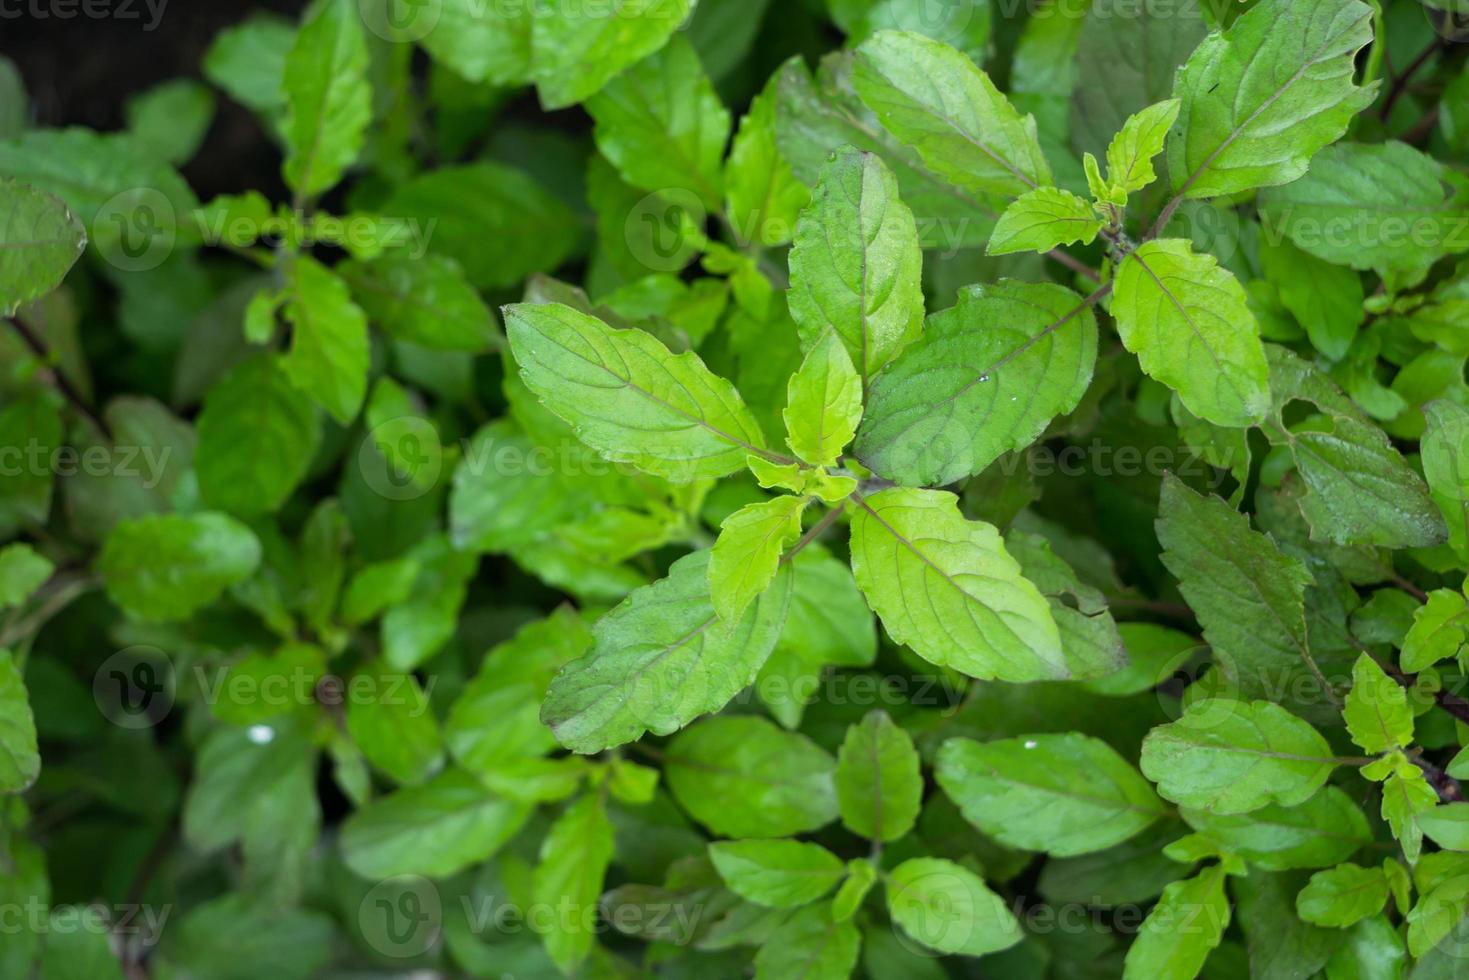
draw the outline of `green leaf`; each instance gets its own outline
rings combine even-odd
[[[1339,360],[1347,354],[1365,314],[1363,309],[1364,293],[1360,275],[1351,270],[1322,260],[1296,247],[1288,241],[1271,242],[1272,235],[1266,234],[1261,243],[1261,260],[1267,280],[1278,288],[1281,302],[1306,331],[1313,346],[1329,360]]]
[[[106,912],[101,912],[95,906],[59,905],[51,908],[46,926],[46,938],[39,970],[35,975],[39,980],[72,980],[83,976],[93,980],[125,980],[121,965],[111,946]]]
[[[21,605],[35,593],[50,577],[55,568],[54,563],[38,553],[28,544],[17,542],[0,548],[0,610]]]
[[[1362,653],[1353,669],[1353,686],[1347,697],[1343,713],[1353,741],[1367,752],[1378,753],[1408,746],[1412,740],[1414,728],[1412,708],[1408,705],[1405,689],[1389,677],[1369,654]]]
[[[1236,855],[1264,871],[1328,867],[1349,859],[1374,838],[1366,817],[1355,801],[1339,788],[1328,785],[1300,806],[1288,807],[1272,804],[1247,814],[1223,815],[1206,810],[1182,809],[1181,814],[1190,826],[1228,853]]]
[[[564,746],[587,755],[636,739],[646,731],[667,736],[694,719],[722,707],[752,681],[776,642],[790,601],[790,574],[783,575],[735,621],[722,621],[714,610],[709,589],[710,552],[700,551],[676,561],[665,579],[636,591],[597,622],[593,630],[595,645],[589,654],[565,666],[550,687],[540,716]]]
[[[17,793],[28,789],[40,774],[41,760],[38,751],[35,723],[24,680],[9,650],[0,649],[0,792]]]
[[[47,294],[58,286],[84,250],[87,238],[84,228],[63,202],[49,194],[15,180],[0,180],[0,211],[5,217],[0,223],[0,313],[9,314],[19,306]]]
[[[836,786],[843,825],[855,834],[877,841],[894,841],[906,835],[917,820],[923,793],[923,783],[919,756],[908,733],[893,723],[885,711],[875,710],[868,713],[859,724],[849,726],[838,754]]]
[[[1040,147],[1034,117],[1020,115],[982,70],[960,52],[944,44],[911,32],[881,31],[858,47],[854,83],[862,99],[897,138],[916,149],[927,168],[958,186],[975,193],[1014,196],[1052,183],[1051,172]]]
[[[1156,533],[1163,547],[1162,562],[1179,581],[1180,590],[1199,620],[1205,637],[1225,675],[1244,697],[1262,697],[1272,690],[1287,690],[1290,678],[1319,674],[1307,643],[1304,592],[1312,580],[1302,563],[1282,552],[1271,539],[1251,528],[1247,519],[1217,497],[1199,495],[1171,475],[1164,478]]]
[[[1296,910],[1302,920],[1321,926],[1344,928],[1381,911],[1388,898],[1388,881],[1381,868],[1363,868],[1351,862],[1312,875],[1308,885],[1296,897]]]
[[[1144,0],[1127,8],[1126,14],[1102,8],[1090,8],[1081,26],[1072,70],[1079,81],[1066,88],[1070,101],[1070,127],[1075,148],[1101,155],[1136,107],[1153,105],[1172,96],[1176,69],[1186,61],[1207,32],[1202,5],[1178,5],[1169,0]]]
[[[227,587],[246,580],[261,561],[261,545],[249,528],[225,514],[207,512],[190,515],[152,515],[119,523],[108,536],[96,564],[112,601],[132,618],[148,621],[166,622],[186,619],[218,598]]]
[[[718,210],[723,200],[722,162],[732,119],[704,72],[693,46],[684,38],[675,37],[663,49],[617,77],[585,104],[596,124],[594,133],[599,150],[629,185],[652,192],[679,189],[694,193],[710,210]]]
[[[1011,947],[1023,938],[1023,931],[1004,901],[987,887],[982,879],[966,868],[951,861],[935,858],[914,858],[901,863],[889,873],[887,880],[888,909],[894,921],[913,939],[926,946],[944,953],[981,956]]]
[[[1004,281],[962,289],[957,306],[930,317],[923,337],[873,382],[856,445],[857,455],[876,472],[905,485],[942,485],[978,473],[1006,452],[1030,446],[1055,416],[1074,410],[1091,382],[1097,347],[1097,321],[1086,301],[1059,285]]]
[[[846,870],[842,861],[820,845],[790,840],[775,840],[717,841],[709,845],[709,856],[720,876],[732,891],[748,901],[771,908],[794,908],[808,904],[825,895],[844,877]]]
[[[800,977],[804,980],[845,980],[850,977],[857,964],[862,938],[857,928],[849,921],[836,922],[825,903],[800,910],[769,936],[755,957],[755,980],[783,980],[790,977]]]
[[[339,614],[343,624],[352,626],[360,625],[376,617],[386,609],[407,599],[421,569],[417,561],[410,558],[399,558],[369,564],[358,570],[349,581],[342,597]]]
[[[551,272],[575,251],[581,234],[578,219],[560,199],[521,170],[490,161],[431,170],[399,185],[377,210],[396,217],[422,237],[430,252],[457,260],[469,284],[482,289],[518,286],[525,277],[538,272]]]
[[[566,108],[595,94],[620,72],[662,48],[672,34],[681,27],[694,7],[694,0],[649,0],[643,3],[615,9],[591,7],[571,9],[533,18],[533,74],[544,110]]]
[[[810,202],[810,191],[796,177],[777,144],[776,126],[779,74],[775,74],[752,102],[738,129],[728,159],[726,175],[727,211],[739,241],[766,248],[787,244],[792,240],[799,215]]]
[[[1372,102],[1377,87],[1353,85],[1355,53],[1372,39],[1372,8],[1356,0],[1331,0],[1305,5],[1286,0],[1264,0],[1236,20],[1227,32],[1207,36],[1178,73],[1174,90],[1183,107],[1169,149],[1169,167],[1174,191],[1187,198],[1212,197],[1291,182],[1305,173],[1314,153],[1341,138],[1353,116]]]
[[[174,165],[183,165],[193,158],[200,148],[213,120],[216,108],[214,95],[204,84],[188,79],[180,79],[161,84],[129,99],[125,107],[129,130],[133,138],[143,145],[151,155]]]
[[[1222,865],[1212,865],[1189,879],[1168,885],[1159,901],[1150,912],[1128,950],[1124,966],[1123,980],[1191,980],[1198,976],[1210,952],[1219,945],[1230,918],[1230,907],[1224,891],[1225,874]]]
[[[1392,141],[1373,145],[1342,143],[1324,150],[1312,161],[1309,173],[1290,184],[1261,194],[1261,214],[1266,240],[1284,235],[1303,251],[1328,262],[1357,269],[1410,272],[1425,269],[1443,255],[1469,250],[1465,227],[1469,212],[1457,196],[1450,198],[1448,172],[1438,161],[1403,143]]]
[[[733,385],[712,374],[692,351],[676,355],[651,335],[638,329],[615,330],[597,319],[560,304],[534,305],[521,304],[505,307],[507,333],[522,379],[549,409],[574,427],[580,439],[607,457],[678,482],[728,474],[744,467],[746,453],[764,454],[764,435]]]
[[[601,797],[588,794],[572,804],[557,818],[541,844],[540,859],[532,881],[532,899],[543,908],[562,908],[569,904],[578,914],[549,916],[546,923],[537,925],[550,958],[564,974],[573,975],[595,946],[596,922],[578,911],[595,906],[602,893],[605,875],[613,856],[613,828]]]
[[[1427,428],[1420,445],[1423,469],[1433,500],[1445,518],[1450,544],[1461,560],[1469,563],[1469,410],[1448,400],[1436,400],[1424,406]]]
[[[288,107],[283,130],[289,152],[284,165],[285,181],[300,198],[312,198],[335,186],[360,154],[366,130],[372,118],[372,93],[367,77],[369,57],[365,32],[358,10],[351,0],[326,0],[315,7],[314,14],[302,27],[284,63],[283,87]]]
[[[159,954],[159,972],[188,976],[212,976],[234,980],[242,975],[242,964],[249,964],[249,970],[281,980],[307,980],[327,968],[333,958],[336,935],[332,918],[321,912],[276,907],[241,893],[229,893],[192,906],[167,932]]]
[[[1410,763],[1402,762],[1382,784],[1381,814],[1388,823],[1394,836],[1399,842],[1409,863],[1416,863],[1421,852],[1423,831],[1418,822],[1418,817],[1434,808],[1438,801],[1438,796],[1433,787],[1428,784],[1421,771]]]
[[[782,553],[801,535],[801,515],[807,503],[803,498],[782,496],[760,503],[748,505],[725,519],[708,561],[709,587],[715,611],[721,620],[732,623],[739,621],[746,609],[770,587],[778,572]]]
[[[284,313],[293,330],[290,351],[278,362],[281,372],[343,425],[349,425],[361,408],[365,396],[370,357],[366,314],[351,300],[349,287],[338,276],[310,257],[298,256],[291,265],[289,293]]]
[[[858,500],[851,528],[852,563],[857,583],[895,642],[905,644],[931,663],[954,668],[971,677],[1021,681],[1062,678],[1069,674],[1057,628],[1045,598],[1023,575],[993,525],[963,519],[952,493],[894,488]]]
[[[1177,721],[1154,729],[1143,742],[1140,765],[1144,774],[1157,783],[1161,796],[1185,806],[1208,809],[1220,814],[1248,813],[1274,802],[1286,807],[1303,803],[1320,789],[1337,763],[1326,740],[1307,723],[1272,702],[1208,699],[1194,702]]]
[[[50,515],[54,481],[53,467],[31,463],[17,466],[16,461],[34,459],[36,449],[44,450],[59,446],[63,439],[63,425],[56,397],[48,390],[34,389],[4,401],[0,408],[0,450],[6,461],[4,477],[0,481],[0,535],[8,536],[29,525],[44,525]]]
[[[1188,241],[1172,239],[1146,242],[1130,253],[1118,270],[1112,308],[1123,343],[1134,353],[1147,373],[1177,391],[1192,414],[1221,426],[1242,427],[1260,422],[1269,406],[1268,369],[1256,322],[1240,283],[1209,254],[1196,254]]]
[[[351,287],[353,297],[372,323],[394,338],[436,350],[484,353],[501,339],[492,313],[469,282],[456,261],[442,255],[428,254],[416,259],[389,253],[369,262],[346,262],[336,270]]]
[[[1459,851],[1469,851],[1469,803],[1456,802],[1438,805],[1417,814],[1417,822],[1423,833],[1446,850]]]
[[[839,337],[830,331],[809,348],[799,370],[788,381],[786,406],[782,412],[791,448],[799,458],[815,466],[826,467],[834,465],[855,434],[862,416],[863,382]]]
[[[251,358],[233,369],[207,393],[197,424],[199,442],[195,461],[201,497],[207,504],[245,517],[278,510],[304,478],[319,441],[320,419],[308,396],[289,381],[274,357],[262,355]]]
[[[987,254],[998,255],[1028,251],[1047,252],[1061,245],[1091,244],[1104,225],[1088,201],[1064,189],[1052,187],[1040,187],[1020,195],[1001,215],[986,247]]]
[[[347,730],[371,764],[400,784],[420,783],[440,767],[443,756],[443,746],[438,723],[432,711],[426,694],[412,675],[396,673],[379,661],[366,664],[348,681],[349,689],[371,692],[370,696],[349,698],[345,717]]]
[[[471,81],[492,83],[496,85],[519,85],[530,80],[533,54],[531,40],[535,9],[529,5],[479,3],[475,0],[444,0],[411,15],[405,30],[415,34],[424,29],[417,24],[417,17],[429,18],[437,12],[437,18],[418,41],[431,55]]]
[[[465,772],[450,768],[423,785],[404,787],[357,810],[343,824],[340,839],[342,859],[355,874],[373,881],[408,874],[440,879],[482,861],[496,852],[520,830],[535,807],[495,796]]]
[[[1005,845],[1065,857],[1103,850],[1129,839],[1166,814],[1166,808],[1136,769],[1102,741],[1076,733],[1042,734],[982,743],[962,738],[947,740],[937,756],[936,779],[972,824]]]
[[[1412,623],[1402,643],[1400,662],[1403,671],[1415,673],[1458,654],[1469,637],[1469,606],[1463,593],[1445,589],[1430,592],[1426,603],[1414,610]]]
[[[846,868],[847,875],[832,902],[832,916],[838,921],[848,921],[855,915],[878,880],[878,872],[870,860],[857,858],[848,861]]]
[[[805,736],[785,732],[758,716],[727,716],[705,719],[674,738],[667,747],[663,770],[670,789],[682,808],[715,834],[740,838],[782,837],[815,830],[835,820],[839,811],[834,781],[835,759]],[[738,808],[728,805],[730,800],[740,800]]]
[[[919,336],[923,325],[924,302],[921,284],[922,260],[916,224],[908,207],[900,200],[895,177],[878,156],[847,147],[838,151],[821,173],[809,205],[801,214],[789,260],[792,288],[787,298],[805,350],[812,350],[832,332],[838,336],[866,384],[873,374]]]
[[[1107,153],[1109,187],[1125,202],[1127,195],[1151,184],[1157,177],[1152,165],[1152,159],[1162,152],[1166,138],[1180,111],[1181,103],[1176,99],[1170,99],[1152,105],[1130,116],[1108,146]]]
[[[272,13],[257,12],[239,23],[220,31],[203,58],[203,74],[208,80],[228,93],[234,100],[256,112],[274,113],[285,108],[286,98],[282,85],[286,61],[297,37],[295,25]]]

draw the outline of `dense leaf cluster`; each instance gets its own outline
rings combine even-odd
[[[319,976],[907,978],[1449,978],[1469,967],[1469,401],[1469,75],[1452,0],[1310,0],[1066,2],[314,0],[298,23],[259,13],[214,39],[201,73],[133,96],[121,132],[32,127],[23,80],[0,63],[0,977],[302,980]],[[222,98],[247,109],[282,156],[280,176],[201,202],[179,171],[200,153]]]

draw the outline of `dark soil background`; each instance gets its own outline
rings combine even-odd
[[[145,0],[8,0],[0,5],[0,54],[16,63],[29,93],[38,126],[52,127],[80,125],[106,131],[123,127],[126,99],[166,80],[182,77],[199,79],[202,58],[217,32],[257,11],[275,11],[295,18],[306,5],[306,0],[152,0],[155,10],[163,4],[154,29],[146,29],[154,19]],[[220,94],[216,119],[198,157],[183,169],[185,175],[203,198],[259,183],[259,175],[279,169],[278,157],[247,110]],[[107,17],[86,17],[83,10],[110,11]]]

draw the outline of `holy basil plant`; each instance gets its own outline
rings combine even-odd
[[[23,76],[0,58],[0,977],[76,980],[359,977],[1038,978],[1452,978],[1469,958],[1469,383],[1469,29],[1449,0],[1203,2],[626,0],[604,3],[315,0],[297,22],[261,11],[215,37],[199,73],[128,97],[118,131],[35,127]],[[217,139],[254,125],[260,155]],[[278,148],[279,170],[240,170]]]

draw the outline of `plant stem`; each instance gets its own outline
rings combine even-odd
[[[52,364],[49,352],[44,341],[18,318],[6,317],[6,321],[17,333],[31,350],[44,364],[57,387],[73,406],[84,416],[111,442],[113,435],[108,425],[95,411],[62,370]]]

